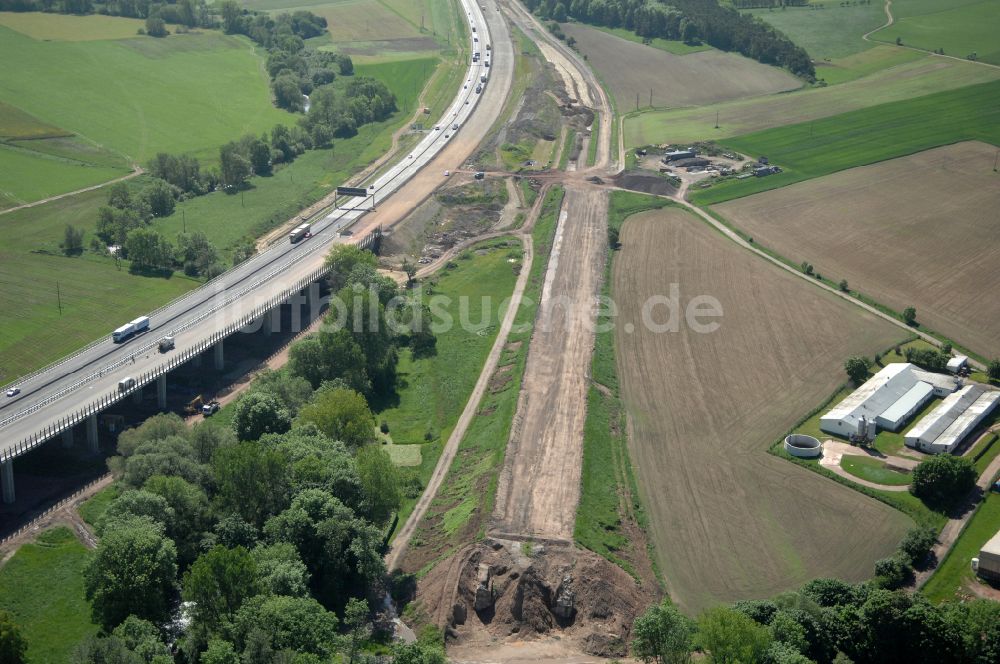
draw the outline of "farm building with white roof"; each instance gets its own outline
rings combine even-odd
[[[820,430],[847,438],[858,435],[867,439],[871,438],[870,422],[875,422],[880,428],[896,431],[932,397],[949,395],[957,389],[959,383],[952,377],[923,371],[910,363],[894,363],[886,366],[831,410],[820,418]]]
[[[906,445],[930,453],[952,452],[970,432],[1000,404],[1000,392],[990,390],[980,385],[969,385],[945,398],[942,402],[907,433],[904,439]]]
[[[1000,581],[1000,532],[997,532],[980,550],[978,558],[973,559],[973,570],[982,578],[989,581]]]

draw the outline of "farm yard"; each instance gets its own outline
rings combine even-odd
[[[616,326],[617,360],[625,405],[629,414],[629,445],[660,567],[672,599],[684,612],[693,612],[719,602],[764,597],[796,587],[810,578],[831,576],[856,581],[870,577],[874,561],[891,553],[911,521],[898,511],[765,452],[771,444],[838,386],[844,356],[875,353],[901,340],[900,330],[831,296],[741,250],[694,217],[674,207],[634,215],[625,224],[613,272],[613,294],[620,311]],[[652,333],[640,324],[639,312],[650,296],[666,294],[671,283],[679,284],[682,308],[697,294],[717,297],[724,312],[717,331],[700,335],[681,322],[678,333]]]
[[[943,49],[945,54],[960,57],[976,54],[978,60],[1000,65],[1000,49],[996,37],[1000,30],[1000,14],[995,0],[895,0],[890,8],[895,19],[894,24],[873,34],[872,39],[893,43],[898,37],[905,45],[927,50]]]
[[[1000,238],[996,231],[996,211],[1000,205],[1000,193],[992,167],[998,149],[982,142],[965,142],[853,169],[721,204],[714,209],[760,244],[796,263],[807,260],[821,273],[834,280],[847,279],[850,287],[898,311],[914,305],[920,322],[987,357],[1000,356],[1000,299],[988,295],[1000,291],[1000,275],[995,268],[1000,260]]]
[[[691,197],[695,202],[706,205],[733,199],[846,169],[873,163],[960,141],[977,140],[1000,145],[1000,83],[996,81],[907,100],[866,108],[811,122],[788,125],[726,140],[725,146],[750,155],[766,155],[783,169],[782,173],[770,177],[724,181]]]
[[[564,24],[565,34],[576,39],[576,49],[584,55],[615,99],[619,111],[624,112],[635,109],[637,93],[640,108],[650,106],[649,94],[652,89],[652,107],[671,108],[705,104],[796,89],[802,85],[802,81],[781,69],[764,65],[738,55],[714,50],[709,50],[678,56],[662,49],[623,39],[607,32],[579,24]]]
[[[1000,79],[1000,70],[954,60],[947,60],[916,54],[917,60],[903,63],[843,84],[805,89],[791,93],[737,100],[704,107],[644,112],[628,117],[625,122],[625,146],[633,146],[666,143],[679,143],[707,139],[721,139],[794,123],[820,119],[880,104],[899,101]],[[852,58],[860,58],[879,51],[872,49]],[[822,77],[829,70],[819,67],[816,74]],[[719,128],[715,128],[717,112]]]

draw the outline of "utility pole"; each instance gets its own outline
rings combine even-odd
[[[1000,159],[1000,149],[998,149],[996,155],[995,154],[994,169],[993,167],[994,172],[997,172],[998,168],[998,159]]]
[[[57,301],[60,317],[62,314],[61,299],[61,295],[60,288],[58,280],[56,283],[57,291]]]
[[[717,110],[716,116],[715,129],[719,129],[719,111]]]
[[[183,231],[186,235],[186,212],[184,208],[182,208],[182,219]]]

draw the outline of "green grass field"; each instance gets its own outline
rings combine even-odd
[[[693,195],[691,200],[704,205],[725,201],[850,168],[910,154],[938,146],[968,140],[979,140],[1000,145],[1000,82],[993,82],[872,107],[814,121],[776,128],[727,140],[724,145],[752,156],[767,155],[771,161],[784,169],[783,173],[767,177],[725,181]]]
[[[128,169],[103,167],[39,152],[0,142],[0,208],[36,201],[55,195],[101,183],[128,173]]]
[[[421,449],[419,475],[424,483],[428,480],[443,447],[464,408],[494,341],[516,278],[511,259],[520,260],[521,244],[513,239],[490,240],[480,246],[484,255],[475,248],[454,262],[456,267],[439,273],[423,284],[425,301],[440,301],[454,323],[451,329],[437,331],[437,355],[415,360],[408,351],[401,353],[398,371],[401,384],[398,403],[376,413],[376,420],[388,422],[395,448],[414,446]],[[474,324],[485,323],[481,330],[465,330],[459,322],[464,318]],[[408,500],[400,512],[400,522],[404,520],[416,503]]]
[[[679,40],[670,40],[659,38],[652,38],[646,43],[642,37],[627,29],[623,28],[613,28],[602,26],[589,26],[594,28],[632,42],[641,44],[643,43],[654,48],[677,55],[683,55],[702,51],[711,50],[712,47],[706,44],[689,45]]]
[[[841,467],[850,474],[861,479],[880,484],[898,486],[908,485],[911,481],[909,475],[887,468],[884,462],[874,458],[865,456],[845,455],[841,462]]]
[[[25,544],[0,570],[0,609],[10,611],[28,642],[27,660],[31,662],[60,663],[69,661],[72,650],[76,644],[88,636],[96,634],[100,628],[90,620],[90,604],[85,600],[83,570],[91,554],[74,536],[71,530],[65,527],[59,527],[42,533],[34,543]]]
[[[1000,525],[1000,494],[989,493],[961,534],[948,555],[939,565],[934,574],[921,591],[933,602],[956,599],[956,595],[966,581],[971,581],[974,576],[971,567],[971,558],[976,557],[984,544],[995,535]]]
[[[892,12],[895,18],[894,24],[872,35],[873,39],[894,43],[898,36],[905,45],[927,50],[943,49],[945,54],[963,58],[975,52],[979,60],[1000,65],[1000,42],[996,39],[1000,31],[1000,11],[995,0],[895,0],[892,4]]]
[[[749,12],[783,32],[795,43],[804,48],[814,60],[822,60],[840,58],[869,49],[872,44],[863,40],[862,35],[884,24],[886,20],[882,2],[874,0],[869,4],[849,4],[845,6],[840,0],[814,0],[805,7],[786,7],[779,9],[759,9]]]
[[[259,133],[279,123],[290,124],[295,117],[273,106],[261,58],[246,38],[229,37],[210,30],[199,34],[172,35],[164,39],[141,37],[111,41],[40,41],[5,27],[0,27],[0,61],[5,62],[5,73],[0,82],[0,100],[17,107],[41,121],[82,136],[143,164],[159,151],[191,153],[209,162],[217,162],[219,145],[247,133]],[[80,21],[80,32],[88,30],[83,17],[62,17]]]
[[[81,517],[94,528],[103,516],[109,506],[119,495],[121,491],[119,485],[113,483],[95,494],[80,505],[78,511]]]
[[[878,72],[879,64],[875,64],[876,73],[839,85],[807,88],[790,93],[738,100],[694,108],[646,112],[630,115],[625,122],[625,147],[667,143],[683,143],[701,140],[718,140],[783,125],[827,117],[871,106],[914,98],[938,92],[1000,79],[1000,69],[926,56],[911,51],[901,64]],[[818,76],[833,76],[830,71],[821,67]],[[873,49],[861,55],[880,53],[881,49]],[[858,67],[871,67],[871,63],[857,63]],[[843,76],[850,76],[850,70],[844,70]],[[919,59],[906,62],[911,56]],[[715,128],[717,116],[720,127]]]
[[[67,14],[32,12],[0,12],[0,24],[28,36],[37,41],[63,41],[70,42],[127,39],[136,37],[138,29],[145,27],[145,20],[96,14],[82,16]]]

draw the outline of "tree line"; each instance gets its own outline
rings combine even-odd
[[[815,70],[807,52],[769,24],[749,14],[742,14],[732,7],[721,5],[715,0],[526,0],[525,4],[542,18],[563,21],[570,17],[585,23],[630,30],[642,37],[681,40],[691,44],[704,42],[723,51],[735,51],[765,64],[785,67],[795,74],[810,80],[815,79]]]
[[[110,0],[98,4],[90,0],[0,0],[0,11],[25,12],[41,12],[83,15],[95,13],[132,18],[147,19],[147,32],[149,32],[150,19],[155,19],[158,30],[162,30],[164,22],[191,28],[217,28],[220,23],[218,18],[203,0],[177,0],[173,2],[156,0]],[[164,36],[164,32],[152,36]]]
[[[691,661],[693,652],[704,653],[706,661],[717,663],[754,662],[760,664],[808,664],[812,662],[842,664],[935,664],[943,662],[962,664],[989,664],[1000,661],[1000,603],[979,599],[934,606],[920,594],[885,589],[874,582],[852,585],[836,579],[816,579],[795,590],[767,600],[748,600],[709,609],[692,621],[667,602],[649,609],[633,623],[633,653],[644,661],[671,664]]]
[[[398,295],[396,284],[377,272],[374,254],[345,245],[330,253],[331,287],[347,299],[360,292],[368,299],[355,313],[366,320],[349,322],[343,331],[306,339],[293,346],[291,364],[279,371],[264,372],[236,402],[230,427],[207,422],[190,428],[175,414],[157,415],[118,436],[117,455],[108,461],[121,490],[96,525],[101,541],[85,571],[85,589],[101,633],[78,644],[72,664],[186,662],[208,664],[320,663],[368,661],[360,648],[373,637],[375,606],[381,588],[397,596],[412,591],[413,578],[387,575],[382,558],[393,517],[404,495],[414,497],[422,489],[399,471],[376,441],[376,423],[367,402],[394,390],[398,346],[409,342],[410,335],[394,333],[384,323],[384,303]],[[403,664],[444,664],[439,632],[412,645],[394,647],[395,659]]]

